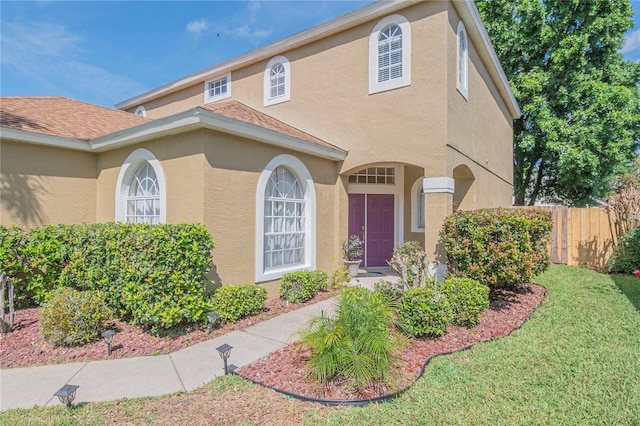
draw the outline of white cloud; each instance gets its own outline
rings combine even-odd
[[[107,70],[89,63],[82,58],[86,52],[83,48],[84,38],[69,31],[61,25],[42,22],[3,22],[3,29],[0,35],[0,48],[2,52],[0,59],[3,68],[12,68],[48,87],[56,94],[84,99],[87,95],[100,98],[106,103],[113,103],[133,93],[143,91],[144,86],[126,77],[114,74]]]
[[[198,35],[203,31],[209,28],[209,25],[206,19],[199,19],[201,20],[191,21],[187,24],[186,29],[187,31],[195,34]]]
[[[235,36],[240,38],[244,38],[253,41],[258,42],[262,39],[267,37],[273,33],[273,29],[253,29],[248,25],[246,24],[241,26],[232,28],[228,30],[229,33]]]
[[[626,36],[624,47],[620,51],[621,53],[626,54],[631,54],[635,53],[640,54],[640,29],[636,29],[638,30],[633,31]]]

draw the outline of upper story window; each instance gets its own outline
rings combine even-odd
[[[135,115],[143,117],[146,117],[146,111],[145,107],[141,105],[137,107],[134,113]]]
[[[205,82],[205,89],[204,102],[208,103],[227,98],[231,96],[231,73],[227,73],[224,77],[218,78]]]
[[[166,189],[163,172],[160,163],[152,153],[145,149],[137,149],[128,156],[121,167],[116,187],[116,209],[115,220],[120,222],[133,223],[147,223],[151,224],[164,223],[166,219]]]
[[[458,25],[457,30],[457,89],[467,100],[468,96],[468,39],[464,25],[461,20]]]
[[[289,62],[285,56],[278,56],[271,59],[265,68],[264,75],[264,106],[267,106],[291,100],[290,99],[290,67]]]
[[[369,46],[369,94],[411,85],[411,29],[408,20],[400,15],[392,15],[385,18],[376,25],[370,35]]]

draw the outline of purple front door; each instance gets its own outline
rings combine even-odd
[[[365,238],[364,266],[370,267],[388,266],[387,261],[391,259],[394,243],[394,196],[386,194],[349,194],[349,235],[358,235]]]

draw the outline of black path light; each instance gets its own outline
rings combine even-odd
[[[211,334],[212,331],[215,323],[219,317],[219,315],[218,313],[214,311],[209,311],[211,312],[207,312],[208,320],[209,323],[208,334]]]
[[[233,349],[233,347],[228,344],[224,344],[216,348],[216,349],[223,360],[224,362],[224,367],[225,375],[228,374],[228,368],[227,361],[230,355],[231,349]]]
[[[61,403],[65,404],[69,409],[71,406],[71,402],[75,399],[76,391],[80,386],[68,384],[64,386],[53,395],[57,396]]]
[[[107,346],[107,355],[110,356],[111,354],[111,343],[112,343],[115,332],[115,331],[110,329],[105,331],[101,333],[101,335],[104,339]]]

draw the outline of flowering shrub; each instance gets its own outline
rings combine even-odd
[[[363,243],[360,238],[356,235],[351,235],[348,239],[344,240],[342,244],[343,258],[348,261],[355,261],[360,260],[363,254]]]
[[[398,282],[398,290],[403,291],[408,288],[416,287],[424,284],[432,279],[428,274],[428,268],[429,262],[424,251],[418,242],[414,241],[409,241],[402,244],[394,249],[392,258],[389,262],[390,267],[399,274],[400,278]]]
[[[634,272],[634,274],[636,277],[640,277],[640,269],[636,269]]]
[[[551,213],[538,209],[483,209],[472,211],[459,211],[446,219],[441,234],[441,242],[446,250],[451,269],[458,275],[480,281],[492,287],[503,287],[531,281],[537,275],[547,269],[550,262],[548,247],[553,226]]]

